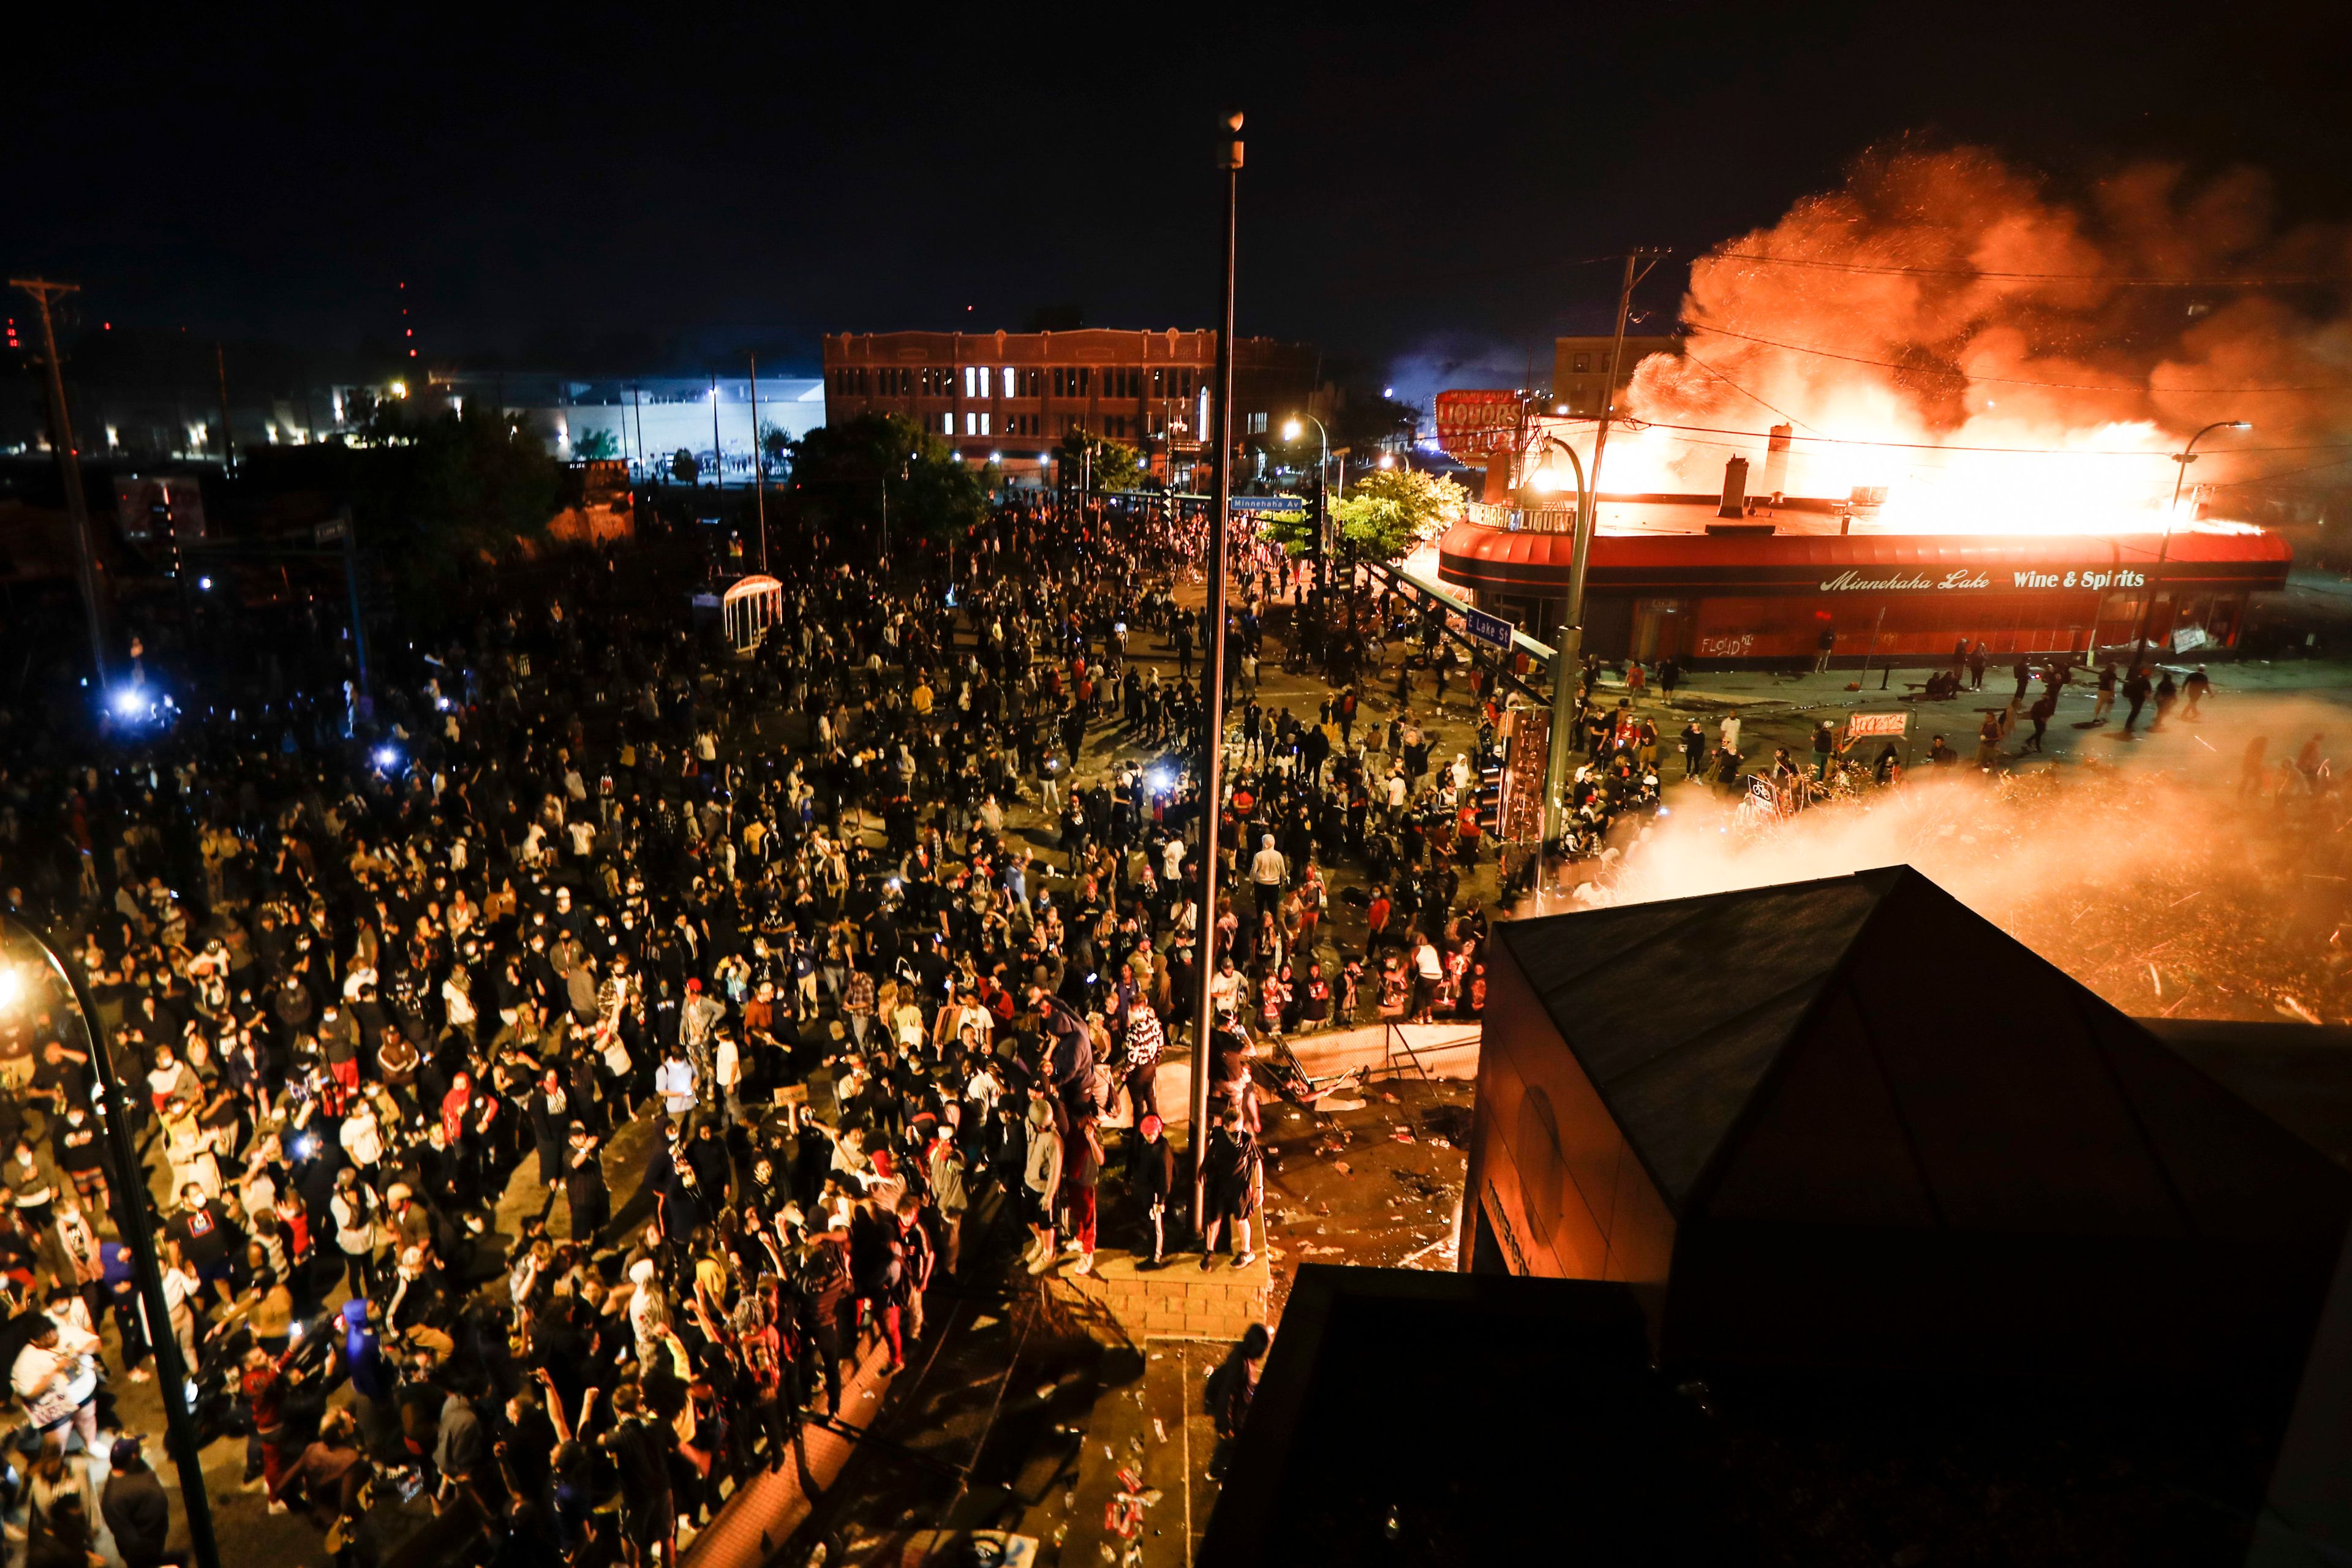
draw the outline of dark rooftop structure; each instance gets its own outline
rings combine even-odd
[[[1196,1562],[1208,1568],[1290,1564],[1476,1564],[1518,1563],[1863,1565],[1977,1563],[2239,1564],[2252,1530],[2273,1436],[2222,1394],[2005,1379],[1726,1373],[1700,1381],[1652,1363],[1642,1310],[1625,1285],[1343,1267],[1304,1265]]]
[[[1486,1017],[1466,1211],[1474,1268],[1624,1282],[1643,1303],[1654,1347],[1669,1364],[2193,1379],[2261,1390],[2284,1406],[2352,1216],[2352,1175],[1916,871],[1896,868],[1815,881],[1515,922],[1500,927]]]

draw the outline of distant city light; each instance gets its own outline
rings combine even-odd
[[[199,579],[199,590],[209,591],[213,586],[213,580],[208,576],[204,576]]]
[[[395,380],[390,384],[390,389],[394,396],[397,398],[405,398],[408,395],[408,389],[404,381]]]
[[[373,754],[373,760],[379,768],[388,770],[398,765],[401,760],[401,755],[397,748],[387,745],[378,748]]]

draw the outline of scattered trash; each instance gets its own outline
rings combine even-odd
[[[1381,1099],[1387,1103],[1400,1103],[1399,1097],[1393,1093],[1383,1090],[1381,1094]]]
[[[1035,1392],[1036,1397],[1040,1402],[1046,1402],[1051,1400],[1057,1390],[1057,1384],[1053,1383],[1038,1385]]]
[[[986,1329],[995,1326],[1002,1320],[992,1314],[982,1313],[973,1318],[971,1327],[977,1330]]]
[[[1332,1112],[1362,1110],[1367,1102],[1361,1100],[1348,1100],[1327,1097],[1318,1103],[1318,1110]]]
[[[1414,1135],[1409,1129],[1399,1127],[1393,1131],[1391,1136],[1393,1141],[1402,1143],[1412,1143],[1416,1142]]]
[[[1352,1175],[1351,1168],[1346,1161],[1339,1161],[1334,1163],[1334,1168],[1344,1175]]]
[[[1156,1442],[1164,1445],[1168,1440],[1163,1418],[1155,1417],[1151,1422]],[[1156,1354],[1152,1359],[1161,1359]]]

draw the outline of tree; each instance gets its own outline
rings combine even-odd
[[[1307,552],[1313,543],[1315,530],[1310,512],[1312,500],[1301,499],[1298,510],[1260,513],[1259,529],[1261,536],[1281,545],[1290,555],[1297,556]]]
[[[1090,432],[1082,426],[1074,426],[1062,441],[1055,454],[1064,480],[1073,482],[1087,475],[1095,491],[1120,492],[1137,489],[1149,480],[1150,473],[1135,446]]]
[[[1333,503],[1332,510],[1341,537],[1360,557],[1391,562],[1411,552],[1419,543],[1460,516],[1467,497],[1451,479],[1434,477],[1416,469],[1401,468],[1375,471],[1359,479],[1347,498]]]
[[[700,470],[698,460],[690,449],[679,447],[673,457],[669,466],[672,478],[681,484],[689,485],[696,483]]]
[[[892,537],[950,538],[976,526],[985,516],[988,494],[982,476],[963,460],[948,440],[903,416],[869,414],[813,429],[793,447],[792,503],[806,520],[838,536],[880,529],[885,495]]]
[[[363,538],[403,575],[420,584],[436,583],[509,550],[516,541],[540,537],[562,503],[562,469],[538,434],[507,411],[478,404],[460,412],[419,413],[402,401],[379,404],[369,425],[366,447],[351,453],[348,482]]]
[[[619,457],[619,441],[613,431],[603,429],[589,430],[575,437],[572,443],[574,458],[583,460],[599,460],[614,458]]]
[[[784,465],[789,458],[793,444],[790,431],[782,426],[768,423],[762,426],[761,434],[761,447],[767,468],[771,471]]]

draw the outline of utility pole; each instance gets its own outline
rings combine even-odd
[[[750,363],[750,390],[755,480],[755,503],[761,543],[761,566],[763,574],[769,570],[768,543],[764,518],[764,451],[759,426],[756,369],[756,354],[748,353]]]
[[[640,475],[647,472],[643,444],[642,417],[639,386],[634,382],[631,386],[633,419],[635,426],[637,466]]]
[[[94,543],[63,381],[51,307],[53,300],[79,291],[79,286],[36,279],[11,279],[11,286],[34,297],[39,308],[51,408],[53,445],[58,458],[76,554],[78,578],[85,606],[94,677],[102,699],[110,678],[98,586]]]
[[[217,341],[215,346],[216,372],[221,416],[222,444],[222,458],[225,478],[234,469],[234,460],[230,407],[225,365],[225,346]]]
[[[714,453],[712,465],[715,494],[723,489],[723,476],[719,416],[719,390],[714,373],[711,377],[709,396],[713,422]]]
[[[1576,691],[1582,674],[1581,620],[1585,583],[1601,492],[1602,456],[1613,411],[1613,401],[1633,290],[1669,251],[1660,248],[1636,248],[1625,256],[1611,356],[1607,365],[1590,471],[1580,476],[1580,502],[1572,542],[1570,582],[1557,646],[1548,778],[1547,821],[1556,828],[1550,850],[1559,852],[1557,828],[1566,818],[1563,797],[1567,780],[1567,760],[1573,744],[1572,730],[1580,715]]]
[[[1196,1233],[1204,1232],[1205,1185],[1204,1158],[1209,1132],[1209,1075],[1213,1010],[1210,988],[1213,978],[1219,844],[1222,803],[1226,624],[1227,541],[1232,484],[1234,351],[1238,178],[1244,165],[1243,115],[1234,111],[1225,118],[1227,139],[1221,162],[1225,176],[1222,306],[1214,370],[1217,441],[1207,561],[1204,759],[1202,769],[1202,895],[1197,925],[1197,980],[1192,1066],[1190,1148],[1193,1163],[1192,1218]]]

